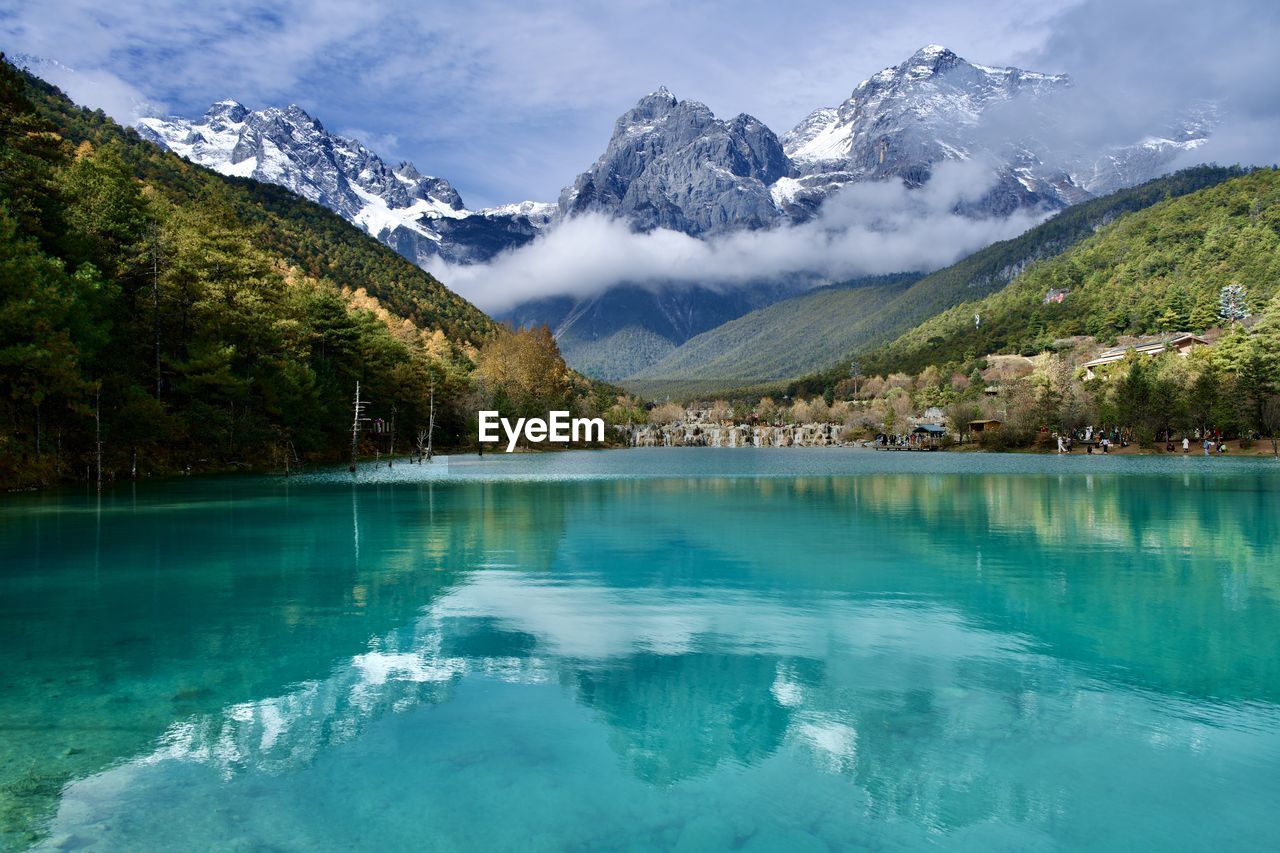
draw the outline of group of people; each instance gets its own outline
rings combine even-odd
[[[1064,454],[1071,453],[1077,441],[1083,443],[1087,454],[1092,454],[1096,448],[1103,453],[1109,453],[1111,448],[1116,446],[1125,447],[1129,445],[1131,437],[1127,431],[1118,427],[1102,428],[1088,426],[1069,433],[1056,433],[1057,453]]]
[[[1056,433],[1058,454],[1069,454],[1078,440],[1085,444],[1086,453],[1092,454],[1096,446],[1099,452],[1108,453],[1114,446],[1127,447],[1130,442],[1130,436],[1126,431],[1116,427],[1099,429],[1091,426],[1071,433]],[[1227,447],[1225,439],[1220,430],[1208,430],[1201,436],[1198,430],[1195,434],[1206,456],[1227,453]],[[1166,434],[1165,452],[1175,453],[1177,448],[1171,432]],[[1191,437],[1185,434],[1181,440],[1182,453],[1190,453]]]
[[[912,433],[898,434],[882,434],[876,434],[874,441],[876,445],[887,447],[910,447],[919,446],[927,442],[921,435]]]
[[[1205,456],[1209,456],[1215,453],[1222,454],[1228,452],[1225,438],[1220,430],[1215,429],[1206,431],[1202,436],[1197,430],[1196,435]],[[1190,452],[1190,436],[1184,435],[1181,441],[1183,454]],[[1167,437],[1166,452],[1175,452],[1175,446],[1171,433]]]

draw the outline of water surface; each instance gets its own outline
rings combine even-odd
[[[0,845],[133,850],[218,849],[334,850],[371,849],[1115,850],[1280,849],[1280,465],[1258,460],[875,453],[856,450],[665,450],[474,457],[300,478],[205,478],[3,499],[0,523]]]

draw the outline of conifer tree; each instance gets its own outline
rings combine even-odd
[[[1192,331],[1202,332],[1216,324],[1217,315],[1214,306],[1208,298],[1202,298],[1197,300],[1189,316],[1188,325]]]

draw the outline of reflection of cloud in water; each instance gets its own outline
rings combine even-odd
[[[603,659],[642,650],[665,654],[681,654],[700,644],[714,643],[716,650],[806,656],[835,642],[860,653],[889,649],[940,660],[971,655],[1002,655],[1023,647],[1023,640],[1012,635],[973,630],[957,612],[912,600],[871,602],[831,597],[818,604],[806,599],[789,602],[742,589],[618,588],[596,584],[543,581],[518,572],[478,572],[438,602],[432,610],[443,617],[495,617],[511,627],[538,636],[542,648],[566,658]]]
[[[821,714],[812,714],[796,724],[795,730],[797,737],[813,749],[816,765],[832,772],[841,772],[852,770],[856,757],[858,735],[856,730],[850,726]]]
[[[147,774],[183,763],[210,766],[226,781],[249,774],[288,775],[312,765],[332,746],[353,741],[378,722],[428,703],[448,702],[460,681],[470,675],[511,684],[560,684],[566,697],[589,709],[629,775],[658,787],[701,779],[725,766],[758,766],[778,755],[858,786],[866,814],[903,819],[932,831],[951,831],[979,820],[1049,822],[1066,790],[1061,780],[1042,776],[1026,755],[1009,753],[1011,744],[1034,743],[1078,773],[1093,739],[1111,743],[1118,759],[1148,760],[1151,748],[1166,753],[1245,753],[1261,744],[1279,727],[1274,708],[1225,706],[1213,720],[1204,705],[1102,686],[1071,665],[1035,652],[1023,638],[976,626],[948,607],[911,600],[865,601],[831,596],[819,602],[792,602],[743,590],[614,589],[585,580],[570,584],[504,570],[486,570],[437,600],[412,624],[372,640],[368,649],[335,666],[326,678],[300,684],[283,695],[230,706],[218,714],[193,717],[169,728],[153,752],[67,787],[53,835],[75,832],[91,817],[131,808],[126,791],[149,785]]]
[[[819,607],[792,606],[738,590],[708,590],[693,598],[672,589],[613,589],[596,585],[547,583],[515,571],[482,571],[432,605],[412,626],[371,641],[370,648],[334,668],[326,679],[304,682],[284,695],[233,705],[216,715],[193,717],[170,726],[153,753],[134,760],[141,766],[176,759],[210,764],[227,777],[246,770],[282,772],[308,764],[329,745],[353,740],[372,720],[428,702],[446,701],[453,684],[469,674],[515,683],[543,683],[562,679],[602,678],[601,673],[616,672],[622,681],[633,682],[638,655],[676,661],[708,656],[719,661],[764,657],[769,663],[759,693],[782,709],[800,711],[807,688],[787,680],[793,667],[775,661],[803,656],[830,642],[857,656],[904,655],[944,670],[964,659],[1005,655],[1018,643],[1007,636],[968,628],[956,613],[913,604],[832,603]],[[448,654],[472,625],[493,620],[505,630],[525,632],[537,638],[537,654],[472,656]],[[848,736],[820,735],[824,717],[800,717],[801,737],[827,750]],[[678,667],[667,671],[678,685],[689,686]],[[899,690],[920,675],[903,671]],[[705,684],[711,689],[740,685],[733,677],[724,684]]]

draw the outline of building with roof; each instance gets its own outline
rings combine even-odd
[[[1100,367],[1120,361],[1131,351],[1150,356],[1155,356],[1167,352],[1175,352],[1184,358],[1196,347],[1210,345],[1206,339],[1190,333],[1179,333],[1169,337],[1145,339],[1106,350],[1093,359],[1081,365],[1085,370],[1085,381],[1096,378],[1096,370]]]
[[[922,423],[911,430],[917,446],[929,449],[937,448],[946,434],[946,429],[941,425],[933,423]]]

